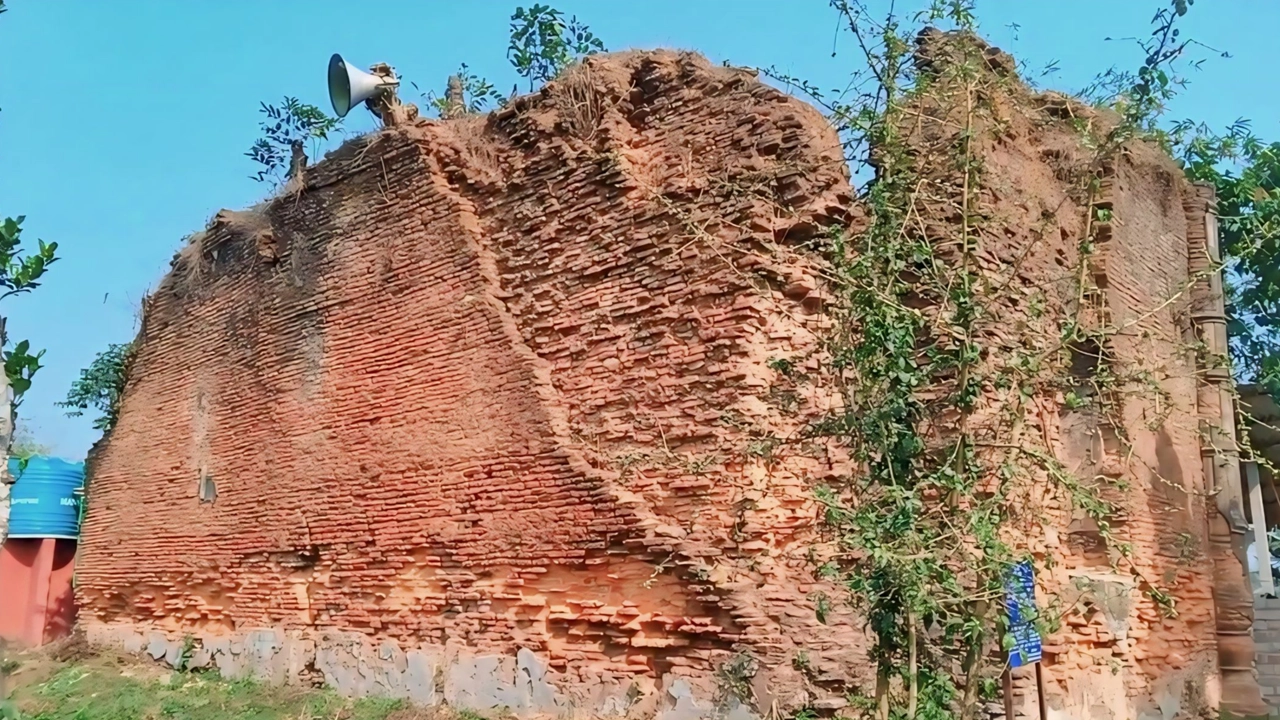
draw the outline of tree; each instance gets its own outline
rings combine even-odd
[[[295,98],[286,96],[278,106],[261,103],[260,112],[266,116],[260,123],[261,136],[245,154],[262,167],[258,172],[250,177],[258,182],[279,182],[293,177],[306,163],[304,150],[308,141],[324,141],[342,123],[339,118],[332,117],[313,105],[302,103]]]
[[[1240,120],[1219,135],[1202,124],[1181,123],[1172,131],[1187,177],[1214,185],[1218,195],[1219,242],[1225,269],[1225,286],[1233,368],[1240,380],[1260,383],[1274,393],[1280,391],[1280,143],[1267,143],[1254,136],[1247,121]]]
[[[555,78],[573,61],[583,56],[606,51],[602,41],[596,38],[586,25],[573,16],[566,19],[562,12],[547,5],[535,4],[529,8],[517,7],[511,18],[510,42],[507,55],[518,74],[528,80],[530,92],[539,84]]]
[[[49,266],[56,261],[57,243],[46,243],[42,240],[37,240],[36,252],[27,255],[22,248],[22,225],[26,216],[6,217],[0,224],[0,286],[3,290],[0,299],[29,292],[40,286],[41,279]],[[41,368],[40,360],[44,354],[43,350],[32,355],[29,342],[23,339],[10,348],[3,318],[0,318],[0,342],[5,348],[3,357],[6,375],[14,396],[13,407],[15,412],[24,394],[30,389],[33,375]]]
[[[104,351],[98,354],[87,368],[82,369],[80,376],[72,385],[65,400],[57,405],[69,409],[65,415],[78,418],[91,408],[99,412],[99,417],[94,420],[93,428],[109,432],[113,428],[118,418],[120,401],[127,382],[127,369],[135,346],[131,343],[112,344]]]

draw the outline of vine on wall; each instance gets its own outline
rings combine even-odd
[[[1178,0],[1156,15],[1152,35],[1141,43],[1147,59],[1110,98],[1105,122],[1070,117],[1086,157],[1073,171],[1072,198],[1084,213],[1068,296],[1057,308],[1027,308],[1023,336],[1010,344],[1004,326],[1021,285],[1014,281],[1025,254],[1010,268],[991,265],[981,248],[1000,241],[1000,213],[985,190],[982,146],[1006,130],[1007,119],[996,101],[1000,84],[1018,80],[977,37],[971,0],[939,0],[911,22],[874,17],[860,0],[830,0],[867,62],[870,88],[854,101],[828,100],[813,87],[773,72],[823,105],[853,154],[875,172],[862,197],[870,218],[865,227],[832,229],[825,249],[831,265],[829,317],[818,382],[832,383],[840,397],[839,408],[812,425],[809,436],[834,440],[849,448],[858,470],[839,485],[821,488],[818,495],[840,552],[818,572],[843,586],[867,619],[876,674],[861,707],[878,718],[972,718],[983,701],[994,697],[1006,647],[1005,582],[1012,564],[1028,559],[1045,568],[1054,558],[1033,556],[1024,538],[1044,519],[1026,511],[1031,488],[1048,483],[1091,520],[1114,565],[1131,573],[1150,599],[1169,614],[1177,613],[1173,596],[1144,574],[1112,521],[1119,474],[1078,479],[1062,464],[1036,416],[1047,402],[1086,412],[1114,433],[1119,456],[1130,454],[1121,408],[1136,395],[1164,393],[1149,373],[1112,362],[1110,339],[1125,329],[1111,323],[1096,282],[1096,247],[1115,219],[1103,192],[1105,179],[1126,144],[1153,137],[1157,120],[1178,82],[1171,68],[1187,47],[1175,25],[1191,4]],[[800,359],[780,359],[772,365],[789,382],[805,381],[793,374]],[[1046,633],[1055,630],[1056,614],[1046,611],[1038,620]]]

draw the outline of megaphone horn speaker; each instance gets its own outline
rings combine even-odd
[[[353,107],[390,88],[394,88],[399,82],[393,77],[386,77],[372,74],[350,66],[339,54],[334,54],[330,59],[328,71],[328,83],[331,102],[337,117],[344,117]]]

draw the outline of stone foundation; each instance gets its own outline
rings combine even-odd
[[[90,645],[147,657],[177,669],[216,668],[224,679],[249,679],[279,685],[321,682],[345,696],[402,698],[423,706],[441,705],[480,712],[504,710],[523,716],[553,715],[559,718],[620,718],[633,713],[662,720],[697,720],[712,716],[729,720],[750,720],[757,717],[748,707],[693,678],[669,675],[651,681],[624,683],[572,684],[547,666],[545,659],[522,647],[515,655],[477,654],[464,648],[426,645],[407,649],[390,640],[374,640],[357,633],[255,629],[227,637],[198,637],[93,623],[84,627]]]

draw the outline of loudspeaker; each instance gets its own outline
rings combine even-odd
[[[349,66],[339,54],[334,54],[329,61],[328,74],[329,94],[334,111],[339,118],[344,117],[353,107],[386,90],[398,87],[398,80],[393,77],[386,77],[372,74]]]

